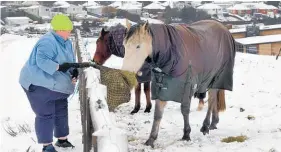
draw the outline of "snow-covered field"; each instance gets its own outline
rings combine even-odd
[[[120,106],[117,110],[116,115],[116,119],[119,127],[127,131],[129,142],[129,152],[168,152],[197,151],[217,151],[222,152],[226,151],[233,152],[258,152],[281,151],[281,122],[280,118],[281,114],[281,60],[275,60],[275,57],[269,56],[262,56],[237,53],[234,76],[234,91],[226,93],[227,110],[224,113],[220,113],[220,122],[218,125],[218,130],[211,131],[209,135],[203,136],[199,131],[206,113],[207,107],[206,105],[202,111],[195,111],[198,104],[198,99],[193,99],[190,116],[190,121],[192,130],[191,135],[191,142],[180,141],[182,136],[183,122],[179,104],[174,102],[169,102],[165,110],[164,116],[162,120],[158,138],[155,143],[155,149],[150,148],[143,145],[149,135],[153,119],[153,112],[144,114],[145,100],[144,94],[142,94],[142,107],[139,113],[132,115],[129,114],[134,106],[134,93],[132,92],[131,102]],[[0,152],[21,152],[25,151],[31,146],[30,151],[41,152],[41,145],[36,145],[36,138],[33,125],[35,116],[32,111],[25,95],[18,82],[19,73],[22,66],[27,59],[32,48],[39,38],[28,38],[24,36],[18,36],[5,34],[0,37],[1,41],[0,61],[1,71],[0,78],[2,86],[0,89],[0,119],[1,123],[0,130]],[[82,134],[78,96],[75,94],[69,101],[69,114],[70,134],[69,139],[77,147],[70,152],[82,152]],[[235,136],[244,134],[250,138],[243,143],[222,143],[221,139],[228,136]],[[122,63],[122,59],[112,56],[105,65],[119,69]],[[88,49],[92,54],[95,49],[95,39],[86,39],[89,41]],[[13,137],[4,131],[11,126],[17,135]],[[255,116],[254,120],[247,120],[248,115]],[[240,108],[246,109],[244,112],[240,112]]]

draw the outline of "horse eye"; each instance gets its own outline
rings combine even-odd
[[[139,49],[140,47],[140,45],[136,45],[138,46],[135,48]]]

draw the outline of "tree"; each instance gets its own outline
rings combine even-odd
[[[115,1],[95,1],[101,5],[107,6],[114,2]]]
[[[212,3],[212,1],[201,1],[201,4]]]
[[[164,12],[163,16],[165,20],[165,23],[168,24],[172,22],[172,18],[179,17],[180,15],[180,11],[176,8],[172,8],[169,6],[167,6]]]
[[[191,23],[197,21],[206,19],[210,19],[212,17],[204,11],[198,10],[194,9],[196,8],[190,7],[185,7],[181,10],[180,14],[180,18],[182,18],[183,22],[187,23]]]
[[[134,22],[138,22],[142,20],[141,19],[139,15],[131,13],[127,11],[119,9],[117,9],[116,16],[123,18],[127,18],[129,20]]]
[[[280,3],[280,1],[266,1],[265,4],[272,5],[278,8]]]

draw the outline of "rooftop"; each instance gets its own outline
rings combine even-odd
[[[266,43],[281,42],[281,34],[278,34],[276,35],[259,36],[251,37],[244,38],[234,39],[238,42],[244,45],[259,44]]]
[[[260,26],[260,30],[276,29],[281,29],[281,24],[278,24],[274,25],[270,25],[264,26]],[[231,34],[232,33],[241,33],[246,32],[246,28],[241,28],[237,29],[231,29],[229,30]]]

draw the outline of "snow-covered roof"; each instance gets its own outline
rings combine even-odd
[[[88,15],[78,14],[74,17],[84,19],[97,19],[99,18],[94,16]]]
[[[137,1],[128,1],[126,2],[134,5],[141,5],[143,4]]]
[[[244,45],[256,44],[269,43],[277,42],[281,42],[281,34],[276,34],[278,35],[272,35],[260,36],[250,37],[244,38],[234,39],[238,42]]]
[[[270,5],[268,5],[264,3],[258,3],[254,5],[254,8],[257,9],[279,9],[277,7]]]
[[[58,1],[54,3],[53,2],[53,6],[55,6],[57,8],[66,8],[70,7],[70,4],[64,1]]]
[[[226,9],[231,10],[252,10],[246,6],[242,4],[236,4],[233,6]]]
[[[0,5],[0,8],[5,8],[7,6]]]
[[[84,6],[101,6],[101,5],[94,1],[89,1],[83,4],[81,5]]]
[[[104,26],[108,26],[109,27],[114,26],[120,24],[124,26],[126,26],[126,19],[121,19],[113,18],[115,19],[110,19],[102,25]],[[132,25],[136,24],[136,23],[129,20],[128,20]]]
[[[7,17],[4,19],[9,20],[32,20],[30,18],[26,17]]]
[[[38,5],[40,4],[36,1],[26,1],[22,2],[22,5]]]
[[[281,24],[276,24],[274,25],[269,25],[265,26],[265,25],[262,26],[261,24],[260,29],[261,30],[276,29],[281,29]],[[246,32],[246,28],[240,28],[236,29],[231,29],[229,30],[231,34],[232,33],[239,33]]]
[[[166,8],[163,6],[162,7],[162,3],[155,1],[157,2],[154,2],[142,8],[147,9],[162,9],[162,10]]]
[[[90,9],[94,9],[104,7],[100,5],[99,6],[91,5],[93,6],[88,6],[85,8]]]
[[[142,6],[140,5],[133,4],[129,3],[125,3],[124,5],[118,7],[118,9],[128,10],[133,9],[142,9]]]
[[[160,24],[164,24],[164,22],[160,20],[156,19],[149,18],[141,17],[141,20],[146,21],[148,21],[148,23]]]
[[[122,1],[115,1],[115,2],[107,6],[116,7],[121,7],[122,5]]]
[[[211,3],[206,3],[196,8],[199,9],[207,10],[214,9],[221,9],[223,8],[219,6],[219,5]]]

